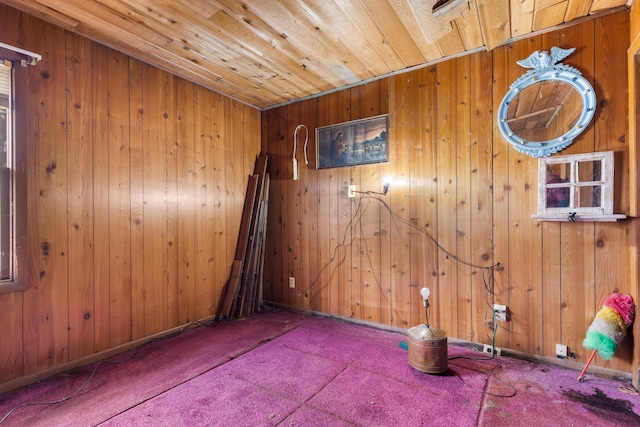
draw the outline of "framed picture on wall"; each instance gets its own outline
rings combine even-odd
[[[316,151],[317,157],[316,168],[321,169],[377,163],[383,163],[388,161],[388,114],[316,128]]]

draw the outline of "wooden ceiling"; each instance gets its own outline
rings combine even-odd
[[[491,49],[507,41],[626,5],[633,0],[423,0],[66,0],[0,0],[6,4],[118,50],[208,88],[260,109],[264,109],[438,61],[482,48]]]

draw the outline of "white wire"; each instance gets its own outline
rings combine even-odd
[[[294,132],[294,136],[293,157],[291,157],[295,160],[296,159],[297,137],[297,132],[303,127],[306,131],[306,135],[304,145],[304,150],[305,164],[308,164],[307,151],[308,136],[309,136],[308,128],[305,125],[301,124],[295,128]]]

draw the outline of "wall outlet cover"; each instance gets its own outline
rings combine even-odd
[[[506,305],[494,304],[494,307],[493,305],[496,320],[501,321],[506,321],[508,320],[507,311],[507,307]]]
[[[556,344],[556,355],[560,357],[567,357],[568,353],[568,350],[566,345],[560,344]]]
[[[483,348],[483,352],[487,354],[492,354],[492,349],[495,356],[500,356],[501,354],[501,349],[497,347],[492,347],[491,345],[487,345],[485,344]]]

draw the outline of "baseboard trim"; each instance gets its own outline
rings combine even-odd
[[[209,316],[203,319],[179,326],[145,337],[96,353],[53,367],[49,369],[32,374],[20,377],[0,384],[0,395],[37,382],[61,373],[97,362],[117,355],[124,352],[138,348],[152,341],[164,338],[201,326],[214,320],[216,316]]]
[[[406,334],[407,329],[378,324],[357,319],[334,315],[307,309],[301,309],[274,302],[264,301],[263,303],[280,309],[292,311],[313,316],[337,319],[350,323],[356,324],[382,330]],[[548,364],[558,366],[579,372],[583,369],[584,365],[569,359],[560,359],[556,357],[551,357],[535,355],[501,347],[502,356],[506,356],[528,361]],[[633,381],[633,373],[595,366],[590,366],[586,373],[601,377],[623,381]],[[452,338],[448,338],[448,342],[457,345],[473,349],[482,353],[485,343],[481,343]]]

